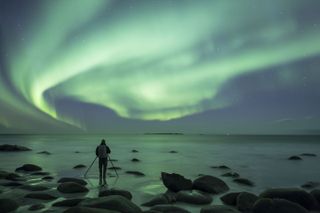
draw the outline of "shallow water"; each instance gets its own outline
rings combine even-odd
[[[232,178],[222,177],[230,187],[232,191],[250,191],[258,194],[266,188],[277,187],[297,187],[308,181],[320,181],[320,170],[318,169],[320,152],[320,138],[315,136],[220,136],[198,135],[80,135],[1,135],[0,144],[19,144],[33,149],[29,152],[0,153],[0,169],[11,171],[25,163],[32,163],[41,166],[44,171],[48,171],[57,178],[69,176],[76,177],[83,177],[86,169],[72,169],[76,164],[84,164],[89,166],[95,157],[95,149],[102,137],[106,137],[107,143],[112,150],[111,158],[119,160],[113,164],[123,169],[118,171],[119,178],[112,177],[108,179],[109,186],[126,189],[133,193],[133,201],[138,204],[149,200],[151,196],[165,191],[160,178],[161,171],[179,173],[190,179],[194,179],[200,174],[219,176],[227,171],[210,168],[210,166],[221,165],[226,165],[243,177],[248,178],[255,183],[255,187],[240,186],[232,182]],[[98,172],[97,161],[88,174],[89,188],[97,189],[97,182]],[[286,159],[290,156],[302,153],[314,153],[319,157],[303,157],[303,161],[290,161]],[[124,173],[129,170],[145,172],[146,177],[137,177]],[[199,212],[199,207],[188,205],[181,205],[194,212]],[[51,155],[35,154],[45,150],[51,152]],[[137,163],[131,162],[131,158],[137,158],[142,161]],[[95,196],[98,192],[92,189],[89,196]],[[213,204],[220,203],[219,199],[214,199]],[[137,149],[139,153],[132,153],[131,149]],[[114,174],[114,170],[108,170],[109,174]],[[169,153],[172,149],[179,153]]]

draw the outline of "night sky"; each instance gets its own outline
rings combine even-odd
[[[168,132],[228,134],[320,134],[320,0],[243,0],[239,1],[219,0],[198,1],[174,0],[121,0],[117,1],[97,0],[0,0],[0,133],[123,133]]]

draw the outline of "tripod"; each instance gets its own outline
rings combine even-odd
[[[84,175],[84,179],[85,178],[87,177],[87,174],[95,162],[98,157],[97,158],[97,155],[91,164],[88,168]],[[108,154],[108,159],[110,162],[116,174],[117,178],[119,177],[119,176],[115,167],[111,159],[110,160],[110,156]]]

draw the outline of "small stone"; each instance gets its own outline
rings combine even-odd
[[[52,176],[46,176],[42,178],[42,180],[46,180],[46,181],[54,179]]]
[[[216,177],[208,175],[207,175],[197,178],[193,183],[193,188],[198,190],[210,193],[216,194],[223,193],[229,190],[229,188],[226,183],[222,180]]]
[[[174,154],[177,153],[178,153],[178,152],[174,150],[172,150],[170,151],[168,152]]]
[[[221,176],[225,177],[229,177],[236,178],[240,177],[240,175],[238,173],[234,172],[228,172],[221,175]]]
[[[317,155],[312,153],[302,153],[301,156],[313,157],[317,157]]]
[[[87,185],[87,182],[81,179],[75,178],[71,178],[66,177],[59,179],[58,182],[59,183],[72,182],[77,183],[81,185]]]
[[[242,185],[250,186],[254,186],[254,183],[252,181],[245,178],[237,178],[233,180],[235,182]]]
[[[292,156],[287,159],[289,160],[302,160],[302,158],[298,156]]]
[[[73,167],[75,169],[79,169],[86,168],[86,166],[82,164],[80,164]]]
[[[124,173],[131,174],[137,176],[141,176],[139,177],[145,176],[145,174],[141,172],[137,171],[127,171]]]
[[[36,165],[32,164],[24,164],[23,166],[16,169],[16,171],[29,172],[41,171],[42,169],[42,168]]]
[[[220,199],[224,204],[232,206],[236,206],[237,204],[237,198],[240,193],[241,192],[233,192],[226,194],[221,197],[220,198]]]
[[[237,209],[243,212],[250,212],[252,209],[254,205],[254,204],[258,199],[259,198],[255,195],[251,193],[245,192],[241,192],[237,197],[237,206],[236,204]]]
[[[23,151],[31,151],[31,149],[23,146],[14,145],[6,144],[2,144],[4,145],[0,145],[0,151],[8,152]]]
[[[42,151],[40,152],[36,153],[38,154],[51,155],[51,153],[47,151]]]
[[[219,166],[211,166],[211,168],[220,169],[231,169],[227,166],[225,165],[221,165]]]
[[[140,162],[140,160],[136,158],[134,158],[130,161],[135,162]]]
[[[136,153],[140,151],[137,150],[134,149],[130,152]]]
[[[57,188],[58,191],[64,193],[84,193],[89,191],[86,187],[80,184],[73,182],[63,182],[65,183],[61,183]]]

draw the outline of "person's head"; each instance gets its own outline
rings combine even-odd
[[[101,141],[101,145],[105,145],[106,144],[105,139],[102,139]]]

